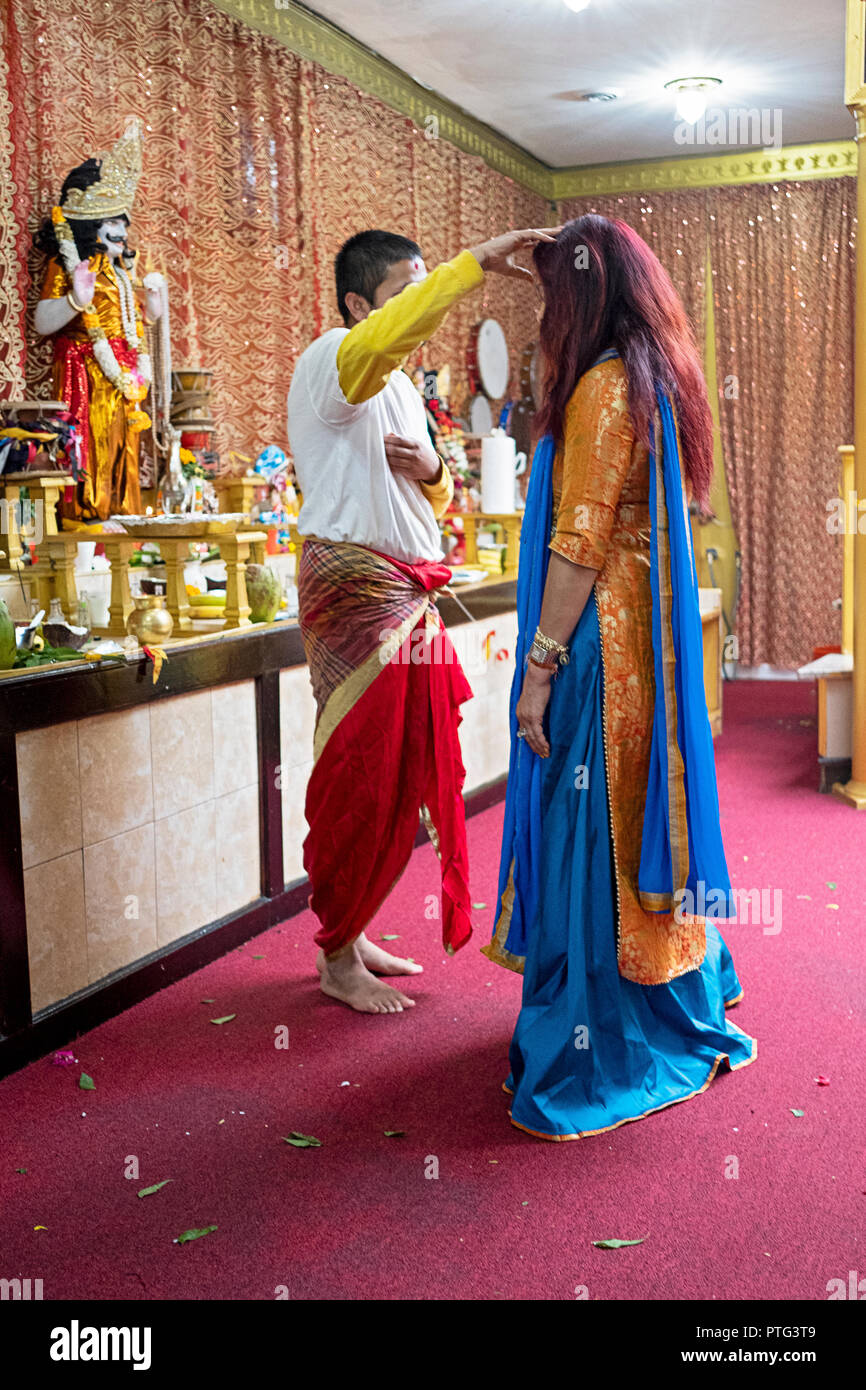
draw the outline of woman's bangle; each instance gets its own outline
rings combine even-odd
[[[555,678],[558,672],[559,667],[558,663],[552,663],[548,661],[541,661],[531,655],[526,658],[528,664],[543,670],[549,673]]]
[[[566,665],[569,659],[567,647],[542,633],[540,627],[536,631],[532,644],[533,648],[537,648],[543,653],[553,656],[555,661]]]

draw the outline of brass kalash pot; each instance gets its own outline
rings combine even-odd
[[[158,646],[170,637],[173,629],[173,619],[171,614],[165,607],[165,595],[142,595],[133,597],[134,608],[127,618],[126,625],[127,632],[136,638],[141,646]]]

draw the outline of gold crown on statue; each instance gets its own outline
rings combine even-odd
[[[142,167],[142,140],[140,119],[132,116],[127,122],[126,128],[110,153],[99,156],[101,166],[99,179],[84,190],[71,189],[61,211],[70,219],[88,219],[103,221],[125,214],[130,216]]]

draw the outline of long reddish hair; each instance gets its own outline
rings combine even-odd
[[[545,307],[540,326],[540,341],[544,362],[544,399],[536,422],[541,431],[561,441],[566,407],[578,381],[605,349],[616,348],[626,367],[629,408],[636,433],[647,436],[656,406],[656,383],[673,398],[686,474],[698,505],[707,510],[713,470],[713,427],[706,386],[694,335],[680,298],[664,268],[644,240],[624,222],[589,213],[567,223],[554,242],[536,244],[533,258],[544,289]]]

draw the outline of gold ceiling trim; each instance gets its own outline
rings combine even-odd
[[[320,65],[326,72],[346,78],[366,94],[373,96],[412,120],[422,130],[436,130],[436,136],[482,159],[488,166],[550,200],[552,169],[495,131],[420,83],[323,19],[291,0],[210,0],[216,8],[277,40],[297,55]]]
[[[614,194],[726,186],[794,180],[798,181],[857,175],[856,144],[853,140],[784,146],[776,150],[746,150],[734,153],[552,170],[553,196],[557,200]]]
[[[278,41],[294,53],[347,80],[412,120],[420,130],[435,129],[438,137],[483,160],[490,167],[552,202],[587,196],[847,176],[856,176],[855,141],[851,140],[789,146],[774,150],[745,150],[741,152],[557,169],[547,165],[457,106],[421,84],[353,38],[293,0],[209,0],[217,9]]]

